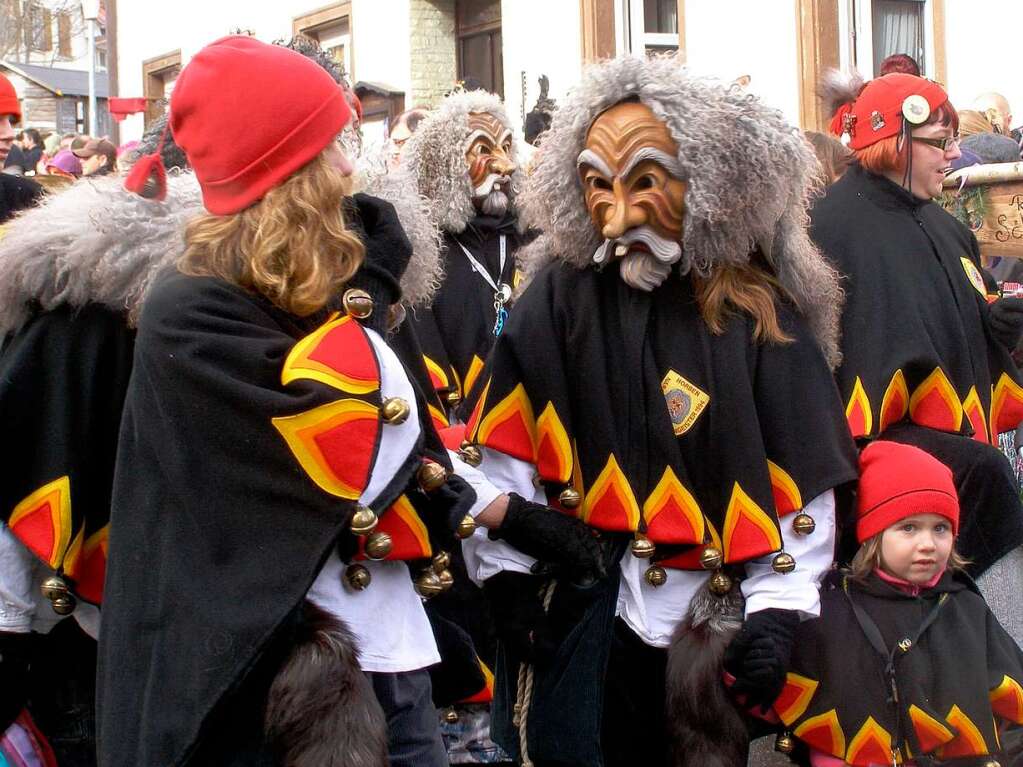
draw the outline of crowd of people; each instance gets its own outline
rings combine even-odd
[[[1023,424],[1023,377],[1011,356],[1023,337],[1023,298],[999,291],[996,262],[985,260],[971,231],[934,202],[954,167],[1020,157],[1008,105],[995,93],[960,111],[902,55],[871,81],[835,73],[822,86],[832,117],[829,134],[802,132],[741,88],[694,76],[669,57],[621,58],[593,65],[558,105],[544,95],[528,119],[528,145],[496,95],[465,85],[394,120],[386,148],[363,148],[361,104],[336,63],[307,38],[272,45],[233,35],[200,49],[177,78],[168,110],[124,156],[106,139],[46,136],[24,127],[14,88],[0,75],[0,160],[25,172],[0,174],[0,682],[0,765],[341,767],[747,765],[751,740],[770,734],[786,759],[814,767],[1023,765],[1023,663],[1018,596],[1023,580],[1023,502],[1000,439]],[[89,178],[44,192],[29,176],[49,172]]]

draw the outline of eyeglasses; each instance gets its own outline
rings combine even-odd
[[[943,152],[947,152],[952,146],[958,146],[961,140],[960,136],[957,134],[952,136],[937,138],[930,138],[913,135],[911,139],[915,142],[920,142],[939,149]]]

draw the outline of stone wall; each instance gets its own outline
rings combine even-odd
[[[455,85],[457,74],[457,63],[455,21],[455,0],[410,0],[410,33],[411,89],[406,99],[406,108],[422,105],[432,106]]]

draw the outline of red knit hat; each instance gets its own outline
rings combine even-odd
[[[838,108],[830,124],[830,130],[836,135],[849,134],[849,147],[855,150],[863,149],[883,139],[898,135],[903,128],[904,119],[912,125],[920,125],[926,122],[932,113],[949,100],[947,94],[941,86],[930,80],[904,73],[893,73],[875,79],[866,84],[854,101],[845,103]]]
[[[20,122],[22,115],[20,103],[16,92],[12,83],[2,74],[0,74],[0,115],[10,114],[16,116],[14,122]]]
[[[857,539],[861,544],[900,520],[915,514],[934,513],[947,518],[952,526],[954,534],[958,534],[959,520],[959,502],[951,471],[931,455],[913,446],[887,441],[876,441],[867,446],[860,455],[860,473],[857,516]]]
[[[300,53],[246,36],[228,36],[210,44],[197,53],[179,75],[171,98],[170,125],[176,143],[183,149],[201,185],[205,207],[215,215],[229,215],[247,208],[312,160],[342,131],[352,113],[338,85],[325,70]]]

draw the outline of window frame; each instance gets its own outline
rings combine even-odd
[[[292,35],[302,34],[319,41],[319,32],[336,25],[347,23],[348,31],[345,43],[345,60],[342,64],[347,81],[351,84],[356,83],[355,70],[355,28],[351,0],[344,2],[333,3],[293,17],[292,22]]]
[[[868,79],[876,76],[874,69],[873,23],[873,0],[844,0],[840,5],[840,35],[843,42],[840,53],[841,64],[844,69],[855,68]],[[945,44],[945,0],[922,0],[924,29],[923,33],[924,57],[922,76],[943,83],[947,81]]]
[[[676,0],[677,33],[646,33],[645,28],[645,13],[644,0],[625,0],[621,10],[628,52],[648,52],[650,48],[662,52],[674,49],[684,62],[685,51],[685,0]]]

